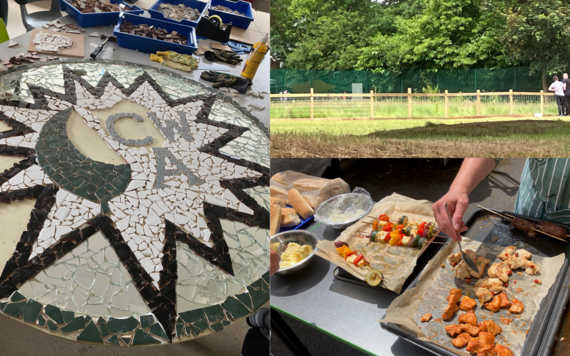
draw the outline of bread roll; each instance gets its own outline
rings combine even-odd
[[[297,189],[292,189],[288,191],[288,196],[290,204],[304,220],[314,215],[314,211],[311,207],[299,192]]]
[[[287,191],[281,188],[275,186],[271,186],[270,189],[270,196],[284,201],[287,202],[287,198],[288,194]]]
[[[327,184],[327,180],[322,180],[312,179],[302,178],[304,179],[299,179],[295,181],[292,188],[296,189],[300,192],[311,191],[320,190],[323,186]]]
[[[287,214],[282,214],[281,217],[281,226],[284,227],[290,227],[298,225],[302,222],[298,214],[294,213],[289,213]]]
[[[281,224],[281,206],[280,206],[276,204],[272,204],[270,210],[270,236],[277,234],[280,228]]]
[[[290,183],[286,178],[284,174],[282,173],[277,173],[271,177],[271,180],[277,183],[281,184],[285,186],[288,186]]]
[[[303,197],[312,208],[315,209],[322,203],[324,202],[323,198],[319,197],[321,196],[306,195],[302,194]]]
[[[296,210],[292,208],[290,208],[284,207],[286,208],[282,208],[281,213],[282,216],[288,214],[297,214]]]
[[[281,199],[273,197],[270,197],[270,204],[276,204],[284,208],[286,205],[285,201]]]

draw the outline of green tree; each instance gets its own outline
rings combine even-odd
[[[539,1],[527,0],[519,0],[502,12],[507,25],[505,30],[499,37],[509,60],[513,63],[521,63],[530,64],[531,72],[541,74],[543,78],[543,89],[547,89],[548,75],[562,72],[569,69],[570,57],[570,1],[554,0],[543,0]]]

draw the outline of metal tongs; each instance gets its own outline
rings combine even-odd
[[[479,270],[476,264],[462,249],[461,243],[460,241],[459,234],[454,230],[457,236],[457,240],[462,258],[470,268],[479,273]],[[447,213],[448,218],[450,222],[451,226],[453,226],[452,218],[449,210],[447,202],[444,202],[445,209]]]

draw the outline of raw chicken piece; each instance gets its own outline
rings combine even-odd
[[[498,344],[496,344],[494,349],[491,351],[497,356],[514,356],[513,352],[508,348],[505,346]]]
[[[466,311],[473,309],[476,305],[476,301],[473,299],[467,296],[465,296],[461,301],[460,305],[460,309]]]
[[[448,334],[452,336],[452,337],[459,334],[463,332],[463,328],[462,325],[449,325],[444,328]]]
[[[489,333],[485,332],[481,332],[478,337],[473,339],[469,340],[466,350],[472,353],[482,353],[489,352],[493,350],[495,346],[495,339],[493,335]]]
[[[488,272],[488,276],[492,278],[497,278],[497,269],[502,262],[500,263],[495,263],[490,266]]]
[[[475,290],[476,294],[479,299],[480,303],[482,304],[493,298],[493,294],[486,288],[476,288]]]
[[[481,287],[486,288],[491,292],[495,294],[502,292],[505,288],[504,289],[504,284],[500,279],[496,278],[488,278],[478,281],[475,286],[476,288]]]
[[[484,304],[485,308],[491,311],[496,312],[500,310],[501,306],[501,302],[502,300],[500,296],[495,296],[492,301],[492,302]]]
[[[465,346],[472,337],[467,333],[466,332],[459,334],[456,338],[451,341],[451,342],[455,347],[459,347],[460,348]]]
[[[444,309],[444,313],[442,315],[442,319],[446,321],[452,319],[455,312],[459,310],[459,308],[456,303],[451,303]]]
[[[540,266],[537,264],[531,261],[527,261],[525,265],[526,269],[525,270],[526,273],[530,275],[533,275],[540,271]]]
[[[527,262],[530,262],[528,260],[522,257],[517,257],[513,256],[511,257],[504,262],[508,264],[508,265],[511,270],[514,270],[525,266]]]
[[[473,250],[469,249],[465,249],[464,251],[474,262],[477,258],[476,254]]]
[[[471,270],[463,260],[458,263],[455,269],[455,274],[456,278],[463,279],[470,278],[471,276],[470,270],[471,272]]]
[[[507,294],[504,292],[503,292],[499,294],[499,296],[501,299],[501,303],[500,307],[503,308],[507,308],[511,307],[512,304],[511,301],[509,301]]]
[[[461,254],[460,252],[459,252],[455,254],[451,254],[448,258],[448,263],[453,266],[455,264],[460,263],[458,262],[462,259]]]
[[[506,247],[500,255],[498,255],[498,258],[502,259],[503,261],[507,259],[512,256],[515,252],[516,248],[515,246],[508,246],[510,247]]]
[[[497,324],[492,320],[487,320],[480,323],[479,324],[478,326],[481,332],[487,332],[495,336],[503,331],[503,329]]]
[[[531,259],[532,255],[531,253],[524,249],[520,249],[516,251],[515,252],[515,257],[520,257],[529,260]]]
[[[480,278],[482,277],[485,271],[485,267],[490,263],[490,260],[489,260],[483,256],[479,256],[475,262],[479,270],[479,272],[477,272],[470,268],[469,269],[471,276],[479,279]]]
[[[515,298],[513,298],[512,301],[512,305],[509,310],[512,313],[519,314],[523,312],[524,310],[524,306],[520,301]]]
[[[433,314],[426,314],[422,316],[420,320],[422,321],[420,322],[427,322],[431,319],[432,315]]]
[[[480,331],[480,330],[477,326],[473,326],[468,324],[461,324],[462,330],[468,333],[472,336],[474,337],[478,335]]]
[[[467,312],[459,315],[458,320],[459,324],[467,324],[475,326],[479,325],[478,324],[476,316],[473,310],[470,310]]]
[[[489,277],[496,278],[498,278],[504,282],[508,282],[509,278],[509,271],[511,271],[511,269],[507,263],[508,262],[500,262],[502,263],[493,264],[489,269]]]

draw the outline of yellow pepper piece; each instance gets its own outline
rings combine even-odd
[[[346,255],[353,251],[347,246],[345,245],[339,248],[336,248],[336,249],[346,260]]]
[[[396,245],[399,241],[400,240],[399,235],[396,237],[392,237],[390,241],[389,242],[390,245],[392,246]]]

